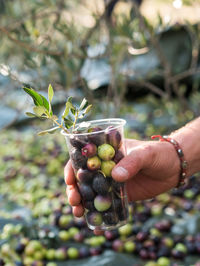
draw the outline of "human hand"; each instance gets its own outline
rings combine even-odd
[[[112,169],[112,177],[117,181],[126,183],[128,197],[129,201],[143,200],[152,198],[176,186],[178,182],[180,167],[180,162],[173,146],[169,142],[149,141],[142,141],[126,139],[127,155]],[[81,197],[78,191],[74,174],[70,160],[69,160],[65,167],[64,173],[65,175],[65,181],[67,185],[67,194],[69,203],[73,209],[73,214],[78,217],[82,216],[84,213],[84,209],[81,203]]]

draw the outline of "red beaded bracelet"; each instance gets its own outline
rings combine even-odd
[[[185,160],[183,152],[179,145],[177,141],[169,137],[169,136],[154,135],[150,137],[152,138],[151,139],[159,138],[161,142],[162,141],[166,141],[170,143],[174,146],[180,160],[180,166],[181,170],[180,174],[179,181],[176,188],[180,188],[178,187],[183,186],[186,184],[186,175],[187,165],[188,165],[186,160]]]

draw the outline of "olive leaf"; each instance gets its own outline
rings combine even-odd
[[[89,113],[90,109],[91,111],[92,105],[88,105],[84,111],[84,115],[85,114]]]
[[[70,118],[64,118],[64,122],[65,126],[67,129],[71,128],[73,124],[73,120]]]
[[[62,116],[62,120],[63,119],[68,115],[70,110],[71,110],[72,114],[73,114],[76,109],[72,103],[71,100],[72,102],[72,97],[69,97],[66,103],[66,106]]]
[[[25,114],[30,117],[36,117],[38,116],[30,112],[26,112]]]
[[[72,114],[75,116],[77,111],[75,107],[75,109],[70,108],[72,109],[70,109]]]
[[[44,114],[46,114],[47,110],[44,106],[35,106],[33,109],[34,113],[38,116],[40,117]]]
[[[81,119],[91,110],[92,106],[93,105],[88,105],[81,113],[79,116],[79,119]]]
[[[84,109],[88,106],[88,100],[87,102],[86,98],[84,98],[81,103],[79,109],[80,111]]]
[[[93,105],[89,105],[87,99],[84,98],[78,108],[75,107],[72,102],[72,97],[68,97],[66,104],[65,109],[62,115],[61,122],[57,121],[59,120],[57,116],[53,114],[51,103],[54,95],[53,87],[49,83],[48,90],[48,100],[43,96],[35,91],[34,89],[28,87],[27,85],[23,87],[24,91],[29,94],[32,98],[34,102],[35,106],[33,108],[34,113],[29,112],[25,113],[30,117],[38,117],[42,119],[50,119],[55,127],[39,132],[38,135],[44,135],[48,133],[53,133],[58,129],[62,129],[68,134],[71,132],[67,129],[70,129],[72,126],[74,130],[78,119],[79,119],[83,118],[90,110],[92,106]],[[84,128],[79,128],[79,130],[84,130]]]
[[[49,104],[46,98],[40,94],[35,91],[35,90],[31,88],[23,87],[23,90],[31,96],[33,100],[35,105],[38,106],[44,106],[49,112]]]
[[[47,134],[52,134],[60,128],[59,126],[52,128],[39,132],[38,135],[41,136]]]
[[[43,100],[41,97],[41,95],[31,88],[29,88],[23,87],[23,90],[31,96],[33,100],[35,105],[38,106],[42,106],[44,105]]]
[[[51,84],[49,84],[48,91],[48,96],[49,102],[51,102],[53,98],[54,94],[54,92]]]
[[[48,98],[49,102],[48,103],[49,111],[50,115],[53,115],[51,104],[51,102],[53,98],[54,92],[52,87],[50,83],[49,85],[48,90]]]
[[[41,97],[43,102],[43,106],[49,111],[49,104],[46,98],[40,94]],[[52,116],[52,112],[51,110],[51,114]]]

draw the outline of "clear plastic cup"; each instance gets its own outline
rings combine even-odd
[[[124,141],[124,132],[123,132],[126,121],[122,119],[112,118],[114,119],[108,119],[96,120],[85,122],[87,124],[86,131],[82,132],[66,134],[63,130],[62,133],[65,137],[67,144],[79,191],[81,195],[83,205],[85,209],[85,217],[89,228],[93,230],[95,229],[108,230],[114,229],[127,223],[128,215],[128,204],[126,191],[124,183],[116,182],[112,177],[111,172],[113,167],[123,158],[126,153],[126,149]]]

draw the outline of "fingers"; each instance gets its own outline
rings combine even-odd
[[[97,229],[95,229],[94,232],[94,234],[98,236],[99,235],[104,235],[104,231]]]
[[[76,206],[80,204],[81,202],[81,197],[78,190],[77,186],[75,184],[73,185],[68,185],[67,188],[67,193],[69,204],[72,206]]]
[[[73,215],[77,217],[79,217],[83,216],[84,212],[84,208],[83,208],[82,204],[80,204],[77,206],[72,207]]]
[[[147,144],[143,145],[141,145],[134,147],[130,153],[126,156],[113,168],[112,172],[112,176],[116,181],[120,182],[124,182],[128,180],[138,173],[138,172],[144,168],[149,166],[154,159],[154,152],[153,145]]]
[[[75,184],[75,177],[71,162],[70,160],[69,160],[66,165],[64,169],[64,172],[65,182],[68,186],[69,185]]]

